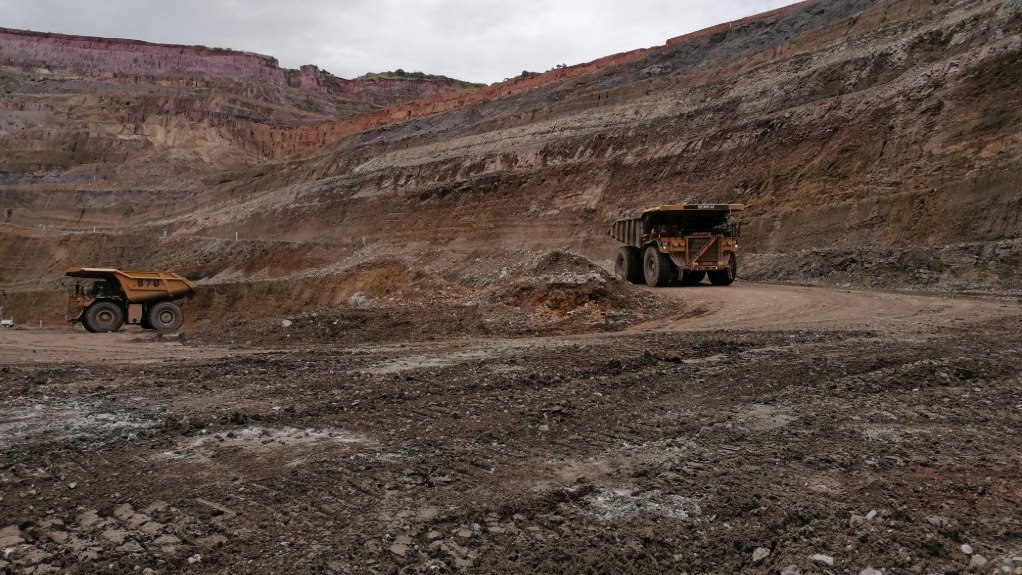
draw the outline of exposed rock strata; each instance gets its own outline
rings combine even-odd
[[[73,170],[57,170],[0,187],[1,219],[8,249],[31,255],[34,235],[55,228],[78,230],[75,241],[95,245],[98,259],[124,251],[129,234],[180,239],[161,248],[182,253],[138,256],[139,263],[201,262],[195,255],[238,235],[247,242],[233,264],[206,281],[243,281],[253,273],[249,262],[315,246],[318,263],[275,266],[261,278],[343,273],[347,266],[387,253],[468,276],[473,266],[496,268],[538,251],[565,246],[597,259],[608,258],[615,246],[604,234],[608,222],[637,208],[676,199],[743,201],[751,206],[742,243],[754,278],[884,287],[1022,290],[1018,274],[1003,273],[1017,260],[1022,227],[1021,129],[1019,4],[992,1],[834,0],[809,3],[653,48],[463,94],[440,95],[346,120],[294,118],[271,122],[208,124],[220,138],[246,142],[248,158],[217,158],[212,147],[208,165],[235,166],[158,186],[109,175],[81,184]],[[19,120],[47,130],[55,110],[22,99]],[[329,92],[330,80],[309,69],[297,85]],[[0,281],[25,285],[35,279],[31,271],[6,267]],[[56,249],[47,275],[74,258]],[[89,138],[64,153],[96,153]],[[285,108],[249,111],[271,117]],[[980,246],[971,264],[965,247]]]
[[[40,172],[82,172],[89,177],[109,177],[113,167],[105,164],[123,164],[118,169],[158,180],[179,172],[205,172],[260,162],[268,155],[278,155],[275,130],[360,116],[384,106],[464,88],[466,84],[456,81],[346,80],[309,65],[297,70],[281,70],[273,57],[230,50],[0,29],[0,152],[0,171],[5,181],[30,179]],[[134,164],[155,163],[166,164],[151,170]]]

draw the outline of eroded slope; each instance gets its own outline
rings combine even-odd
[[[604,234],[608,222],[639,207],[678,199],[747,202],[751,207],[743,241],[745,278],[888,287],[1019,291],[1022,189],[1020,185],[1019,4],[986,0],[943,2],[858,0],[809,3],[644,50],[466,95],[440,96],[349,121],[272,128],[278,152],[306,149],[298,154],[211,176],[168,192],[141,184],[112,196],[107,189],[82,190],[80,186],[6,186],[5,251],[4,281],[27,289],[41,277],[55,279],[67,263],[166,265],[242,291],[247,280],[280,281],[280,298],[302,277],[338,278],[364,263],[390,257],[464,287],[550,249],[565,247],[597,260],[607,259],[616,247]]]

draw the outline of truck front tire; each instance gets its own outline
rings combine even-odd
[[[646,248],[643,257],[643,272],[646,283],[651,287],[664,287],[670,284],[676,274],[674,266],[669,256],[660,253],[656,247],[652,245]]]
[[[619,280],[637,284],[643,281],[641,254],[639,249],[629,246],[625,246],[620,249],[615,259],[615,275]]]
[[[163,331],[174,331],[180,328],[184,321],[183,312],[180,307],[173,303],[168,301],[164,301],[154,305],[149,309],[148,316],[148,322],[154,330]]]
[[[696,285],[702,282],[706,275],[706,271],[692,270],[683,270],[681,278],[681,283],[687,285]]]
[[[123,325],[124,319],[124,312],[122,308],[114,302],[108,301],[100,301],[93,304],[87,309],[83,318],[83,323],[88,331],[93,332],[115,332]]]
[[[711,271],[708,273],[711,284],[721,286],[727,286],[732,284],[735,280],[737,276],[737,259],[736,254],[732,253],[727,268],[720,270]]]

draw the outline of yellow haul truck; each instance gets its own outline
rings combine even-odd
[[[615,260],[615,273],[619,279],[635,283],[644,282],[653,287],[662,287],[677,281],[686,284],[698,284],[707,276],[713,285],[730,285],[737,277],[737,238],[740,234],[740,224],[731,221],[731,215],[746,208],[741,204],[674,204],[646,209],[639,217],[620,220],[614,223],[609,232],[610,236],[626,245],[619,250]]]
[[[183,310],[173,300],[193,296],[196,285],[178,274],[167,272],[124,271],[110,268],[90,268],[72,267],[67,270],[65,276],[93,280],[91,284],[86,286],[76,283],[69,296],[68,321],[72,323],[79,322],[90,332],[116,332],[124,323],[137,324],[146,329],[170,331],[179,329],[184,319]]]

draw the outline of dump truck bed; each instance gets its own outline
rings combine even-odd
[[[90,279],[117,280],[127,300],[132,303],[144,302],[158,299],[171,300],[193,295],[196,285],[178,274],[170,272],[130,271],[111,268],[92,268],[72,267],[67,269],[65,276],[72,277]]]
[[[669,204],[655,207],[645,210],[637,217],[618,220],[612,224],[609,235],[618,241],[634,247],[641,248],[645,242],[643,236],[657,224],[669,221],[680,226],[690,226],[694,228],[710,228],[715,222],[724,222],[729,214],[746,209],[743,204]]]

